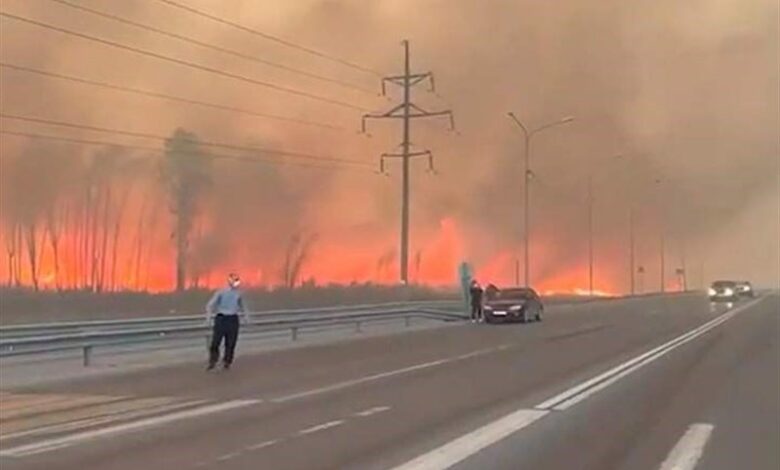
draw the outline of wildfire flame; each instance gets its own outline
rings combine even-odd
[[[137,234],[121,234],[117,237],[116,260],[111,256],[96,263],[84,259],[82,234],[63,232],[57,242],[60,248],[56,262],[52,245],[41,229],[37,270],[38,284],[40,289],[81,288],[80,279],[85,277],[102,280],[102,290],[109,291],[133,290],[155,292],[170,291],[174,285],[174,252],[171,240],[160,232],[146,246],[137,244]],[[315,241],[303,261],[298,281],[315,285],[362,283],[393,284],[398,282],[399,262],[393,233],[374,240],[351,241],[334,239],[323,239]],[[453,286],[457,284],[457,267],[469,257],[468,243],[454,218],[449,217],[441,220],[435,229],[417,234],[410,259],[410,278],[413,283],[434,286]],[[274,266],[256,264],[251,255],[242,250],[242,260],[225,265],[216,264],[200,271],[192,285],[205,288],[219,287],[224,283],[224,273],[231,271],[242,273],[246,285],[271,286],[281,284]],[[516,249],[500,252],[475,264],[475,277],[484,284],[491,283],[501,286],[516,285],[519,267]],[[534,283],[535,288],[545,294],[590,295],[582,266],[572,265]],[[30,264],[21,260],[16,269],[22,269],[17,275],[22,285],[28,286],[32,284]],[[615,295],[618,290],[601,279],[593,295]],[[0,273],[7,284],[12,284],[11,267],[14,260],[12,256],[0,269]],[[115,234],[109,231],[105,236],[109,248],[113,248],[110,240]],[[102,233],[98,233],[97,244],[103,241]],[[77,247],[73,250],[63,250],[62,247]],[[24,252],[13,255],[25,256]]]

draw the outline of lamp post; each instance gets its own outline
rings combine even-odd
[[[524,189],[524,225],[523,229],[524,235],[524,283],[527,287],[531,285],[530,278],[529,243],[530,229],[529,231],[530,218],[529,214],[530,210],[530,178],[531,174],[530,165],[530,157],[531,141],[534,135],[546,129],[572,122],[574,118],[569,116],[547,124],[531,129],[526,126],[517,118],[513,112],[509,112],[508,115],[521,130],[524,137],[524,181],[523,185]]]
[[[655,184],[658,189],[657,200],[659,204],[660,214],[660,265],[660,292],[665,294],[665,214],[662,206],[662,202],[660,197],[662,181],[661,179],[656,179]]]
[[[593,185],[594,170],[588,175],[588,194],[587,198],[588,206],[588,261],[589,295],[592,297],[594,293],[594,274],[595,270],[594,259],[594,208]],[[603,166],[623,159],[623,155],[616,155],[603,162]],[[633,214],[630,214],[631,224],[633,224]],[[633,231],[632,226],[630,231]],[[633,234],[630,236],[633,238]]]

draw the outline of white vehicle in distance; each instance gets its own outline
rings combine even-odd
[[[737,281],[737,292],[739,296],[746,297],[755,297],[755,293],[753,288],[750,282],[746,281]]]
[[[712,283],[711,287],[708,290],[708,294],[711,301],[718,302],[733,302],[739,300],[738,284],[734,281],[719,280]]]

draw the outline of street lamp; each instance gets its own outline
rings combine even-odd
[[[524,282],[527,287],[530,287],[529,237],[530,233],[529,227],[530,221],[529,211],[530,203],[530,181],[531,177],[530,164],[530,146],[532,137],[541,131],[557,126],[569,123],[573,121],[574,117],[570,116],[562,118],[556,121],[531,129],[526,126],[517,118],[513,112],[509,112],[508,115],[521,130],[524,137],[524,181],[523,185],[524,189],[524,225],[523,229],[524,233]]]
[[[659,204],[660,216],[660,274],[660,292],[665,294],[665,213],[663,209],[660,195],[662,182],[662,179],[656,179],[655,184],[658,189],[657,198],[657,203]]]
[[[592,297],[594,293],[594,222],[594,208],[593,185],[594,170],[592,169],[588,177],[588,195],[587,199],[588,203],[588,251],[589,273],[589,295]],[[603,166],[613,163],[619,160],[623,161],[623,155],[616,155],[603,161]],[[602,167],[600,165],[597,170]]]

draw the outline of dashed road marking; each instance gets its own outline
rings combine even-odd
[[[245,447],[246,451],[254,451],[269,447],[274,445],[282,441],[282,439],[273,439],[265,441]]]
[[[693,470],[696,466],[704,451],[704,449],[714,429],[714,425],[699,423],[690,426],[686,432],[676,444],[660,467],[660,470]]]
[[[491,353],[508,349],[511,345],[500,345],[500,346],[473,351],[465,354],[418,364],[398,369],[362,377],[308,390],[270,399],[274,403],[281,403],[335,391],[396,376],[468,359]]]
[[[321,431],[341,425],[345,423],[345,420],[334,420],[321,424],[317,425],[298,431],[298,435],[305,435],[310,434]]]
[[[392,408],[388,406],[378,406],[354,413],[354,416],[361,417],[368,417],[380,413],[387,411]]]

